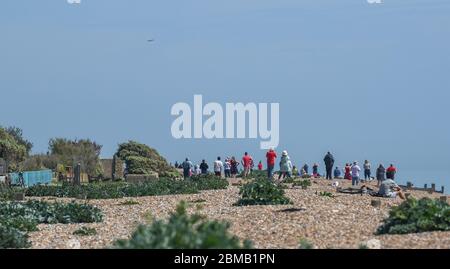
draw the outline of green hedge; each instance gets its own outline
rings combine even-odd
[[[140,225],[132,235],[130,239],[116,241],[113,246],[114,248],[125,249],[234,249],[251,248],[251,242],[246,240],[242,245],[239,239],[228,232],[230,224],[226,222],[210,221],[197,214],[192,215],[188,215],[186,211],[186,204],[182,203],[178,205],[176,212],[172,213],[168,221],[156,220],[150,225]]]
[[[392,208],[387,219],[385,219],[383,225],[380,226],[377,231],[378,234],[400,234],[417,233],[431,231],[450,231],[450,206],[447,202],[425,198],[418,200],[412,198],[407,200],[398,206]]]

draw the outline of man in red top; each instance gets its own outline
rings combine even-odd
[[[397,170],[393,164],[391,164],[386,171],[386,175],[387,179],[391,179],[394,180],[396,172],[397,172]]]
[[[251,168],[253,161],[252,157],[247,153],[249,152],[245,152],[244,157],[242,159],[242,163],[244,167],[244,177],[247,177],[250,173]]]
[[[263,165],[261,160],[258,165],[258,170],[261,171],[263,170]]]
[[[277,155],[273,148],[272,148],[266,153],[267,163],[268,178],[271,179],[273,178],[273,173],[275,165],[275,161],[277,157]]]

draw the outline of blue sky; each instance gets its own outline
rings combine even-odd
[[[228,155],[240,156],[246,149],[259,159],[263,156],[258,140],[174,140],[169,129],[174,118],[170,114],[171,105],[178,102],[193,103],[193,94],[203,94],[205,102],[280,102],[280,150],[287,148],[295,163],[320,161],[329,149],[340,162],[369,159],[376,163],[394,162],[403,170],[450,170],[450,127],[448,123],[450,92],[450,2],[446,0],[385,0],[382,5],[368,4],[366,0],[256,1],[206,1],[82,0],[81,5],[70,5],[64,0],[3,0],[0,4],[0,85],[2,109],[0,125],[18,125],[35,145],[34,152],[45,152],[50,137],[91,138],[103,145],[103,157],[112,156],[119,142],[134,139],[155,147],[171,161],[180,160],[186,156],[196,160]],[[155,42],[147,43],[148,38],[154,38]]]

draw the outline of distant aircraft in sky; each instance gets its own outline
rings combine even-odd
[[[72,4],[81,4],[81,0],[67,0],[67,3]]]

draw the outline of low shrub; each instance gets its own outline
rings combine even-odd
[[[140,183],[112,182],[102,183],[95,183],[77,186],[69,184],[65,184],[58,186],[34,186],[27,189],[26,196],[43,197],[49,196],[60,197],[66,197],[84,199],[114,199],[126,197],[132,197],[179,194],[193,194],[198,193],[198,186],[192,182],[167,179],[157,179],[159,180],[148,181]]]
[[[132,235],[130,239],[124,240],[119,240],[114,243],[113,248],[126,249],[234,249],[251,248],[251,242],[246,240],[242,245],[239,239],[228,232],[230,224],[226,222],[210,221],[197,214],[188,215],[186,211],[186,203],[180,203],[177,207],[176,211],[172,213],[167,221],[156,220],[150,225],[140,225]]]
[[[239,194],[241,195],[241,199],[236,203],[237,206],[258,205],[276,205],[291,204],[291,201],[284,195],[285,193],[282,187],[275,184],[266,179],[258,179],[254,181],[246,184],[241,187]]]
[[[26,232],[37,231],[37,225],[43,223],[89,223],[102,221],[103,217],[100,210],[90,205],[73,203],[64,204],[62,203],[50,203],[42,201],[30,201],[24,202],[15,202],[11,201],[5,202],[0,202],[0,228],[3,227],[0,231],[0,248],[23,248],[30,245],[22,241],[27,239]]]
[[[334,195],[332,193],[324,191],[325,192],[319,192],[318,195],[323,197],[334,198]]]
[[[202,175],[192,176],[190,180],[195,184],[198,190],[214,190],[225,189],[227,188],[229,184],[227,180],[220,177],[218,177],[212,174],[207,174],[209,175]]]
[[[299,249],[314,249],[314,245],[306,239],[304,238],[303,237],[300,241],[299,245]]]
[[[16,228],[7,226],[0,224],[0,249],[10,249],[27,248],[31,246],[30,242],[28,240],[28,235],[24,232]]]
[[[95,228],[83,227],[81,227],[73,232],[73,235],[84,236],[92,236],[97,234],[97,232]]]
[[[14,200],[16,196],[17,195],[24,192],[24,190],[23,188],[15,187],[4,186],[4,185],[0,183],[0,201],[3,200]]]
[[[398,206],[391,209],[389,213],[389,217],[385,219],[383,224],[378,228],[377,233],[380,234],[400,234],[417,233],[431,231],[450,231],[450,206],[447,202],[425,198],[418,200],[412,198],[408,199]]]
[[[203,176],[192,177],[191,180],[177,180],[162,178],[155,180],[147,181],[139,183],[115,182],[103,182],[80,185],[65,184],[57,186],[38,185],[30,187],[26,191],[26,195],[32,197],[63,197],[83,199],[114,199],[126,197],[154,196],[161,195],[190,194],[195,194],[202,190],[209,190],[226,189],[228,186],[228,180],[209,175]]]

